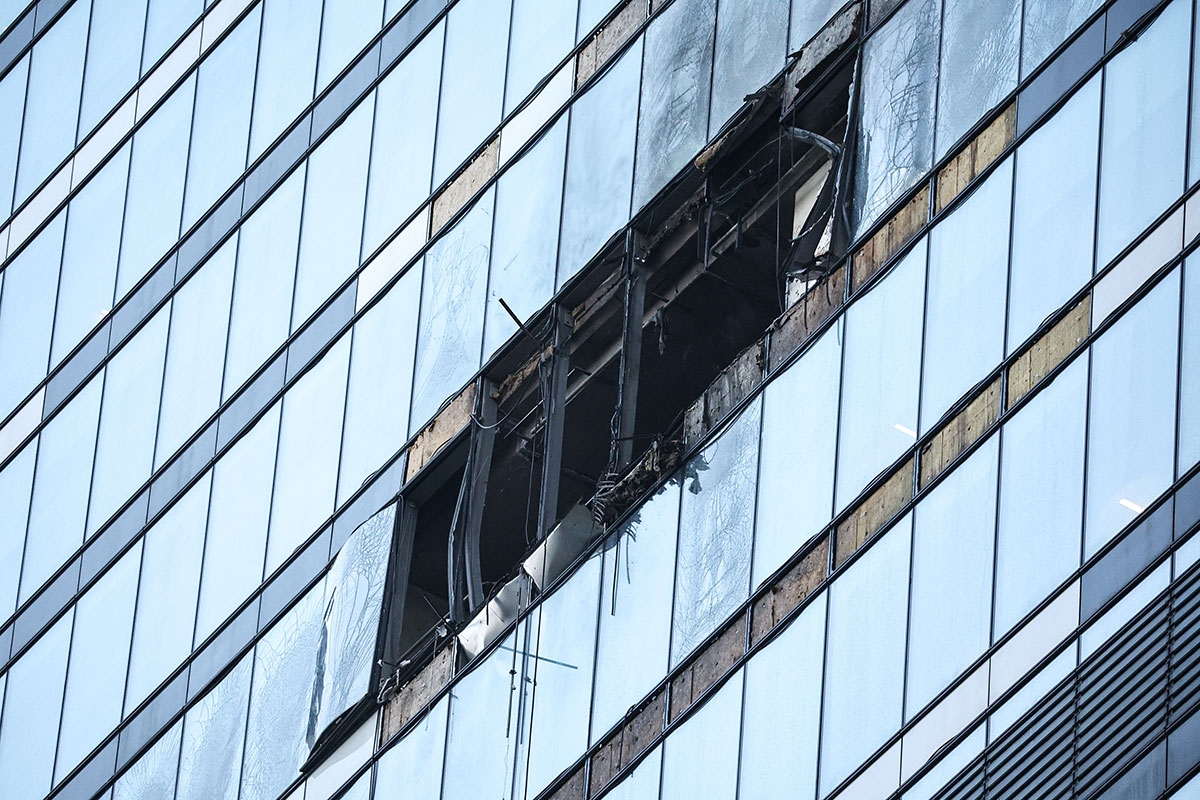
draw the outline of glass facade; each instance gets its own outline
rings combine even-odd
[[[1195,662],[1200,506],[1200,193],[1196,186],[1196,1],[882,0],[850,4],[777,0],[0,0],[0,794],[14,798],[313,800],[389,798],[927,798],[1020,796],[1019,753],[1060,796],[1185,799],[1200,791],[1200,720]],[[806,217],[829,229],[805,266]],[[559,461],[604,444],[587,472]]]

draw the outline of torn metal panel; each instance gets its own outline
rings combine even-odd
[[[591,512],[584,505],[575,505],[523,563],[523,568],[539,591],[543,591],[559,577],[582,554],[601,531],[597,526]]]
[[[508,582],[484,606],[457,636],[460,649],[464,657],[469,660],[476,656],[501,634],[505,632],[529,604],[532,590],[531,578],[522,572]]]

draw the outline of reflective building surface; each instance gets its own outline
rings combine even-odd
[[[168,800],[503,800],[1200,798],[1200,253],[1200,3],[1181,0],[0,0],[0,798]]]

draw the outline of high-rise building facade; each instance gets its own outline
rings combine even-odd
[[[0,797],[124,800],[539,799],[1199,798],[1200,790],[1200,268],[1200,8],[1191,0],[0,0]]]

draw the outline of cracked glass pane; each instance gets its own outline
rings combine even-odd
[[[667,8],[650,26],[645,35],[645,53],[637,145],[637,167],[634,184],[634,210],[639,209],[688,163],[704,145],[706,139],[713,54],[713,26],[715,19],[715,0],[680,0]]]
[[[183,723],[179,722],[163,736],[116,782],[111,800],[154,800],[174,797]]]
[[[665,576],[669,575],[675,562],[681,483],[675,476],[639,509],[606,544],[596,662],[591,741],[595,741],[615,725],[630,707],[649,693],[667,671],[668,650],[671,622],[672,584]]]
[[[251,655],[247,654],[238,665],[196,704],[185,717],[176,800],[235,800],[238,795],[238,777],[241,766],[251,675]]]
[[[1091,15],[1094,10],[1100,6],[1103,0],[1025,0],[1024,27],[1021,62],[1022,76],[1027,76],[1035,69]]]
[[[314,668],[318,663],[318,653],[328,638],[323,622],[327,607],[325,600],[325,581],[320,581],[288,612],[279,620],[256,646],[242,781],[241,800],[272,800],[299,775],[298,768],[306,759],[318,733],[316,726],[319,704]]]
[[[870,226],[886,208],[915,183],[931,166],[938,50],[939,0],[911,0],[866,43],[863,51],[862,88],[855,190],[856,226],[860,232]]]
[[[828,22],[845,4],[842,0],[791,0],[791,20],[788,47],[789,51],[797,51],[815,37]]]
[[[1017,86],[1021,0],[957,0],[946,5],[943,24],[943,38],[937,119],[937,159],[941,158],[987,111],[994,107]]]
[[[570,126],[557,285],[561,285],[578,271],[613,233],[628,221],[636,131],[636,115],[642,48],[641,38],[580,98],[571,105]]]
[[[480,363],[493,216],[494,189],[489,189],[456,225],[431,247],[426,255],[411,415],[410,434],[431,418],[440,406],[474,374]]]
[[[710,137],[715,134],[729,117],[742,106],[745,95],[758,91],[783,67],[786,54],[788,0],[722,0],[717,21],[716,43],[709,128]]]
[[[328,575],[323,645],[314,664],[317,684],[321,689],[316,727],[318,735],[334,719],[367,694],[375,653],[381,604],[397,507],[391,505],[373,516],[352,534],[336,557]]]
[[[677,664],[726,619],[748,595],[749,587],[761,410],[761,401],[757,398],[720,436],[686,465],[683,499],[681,503],[674,620],[671,650],[671,665]]]

